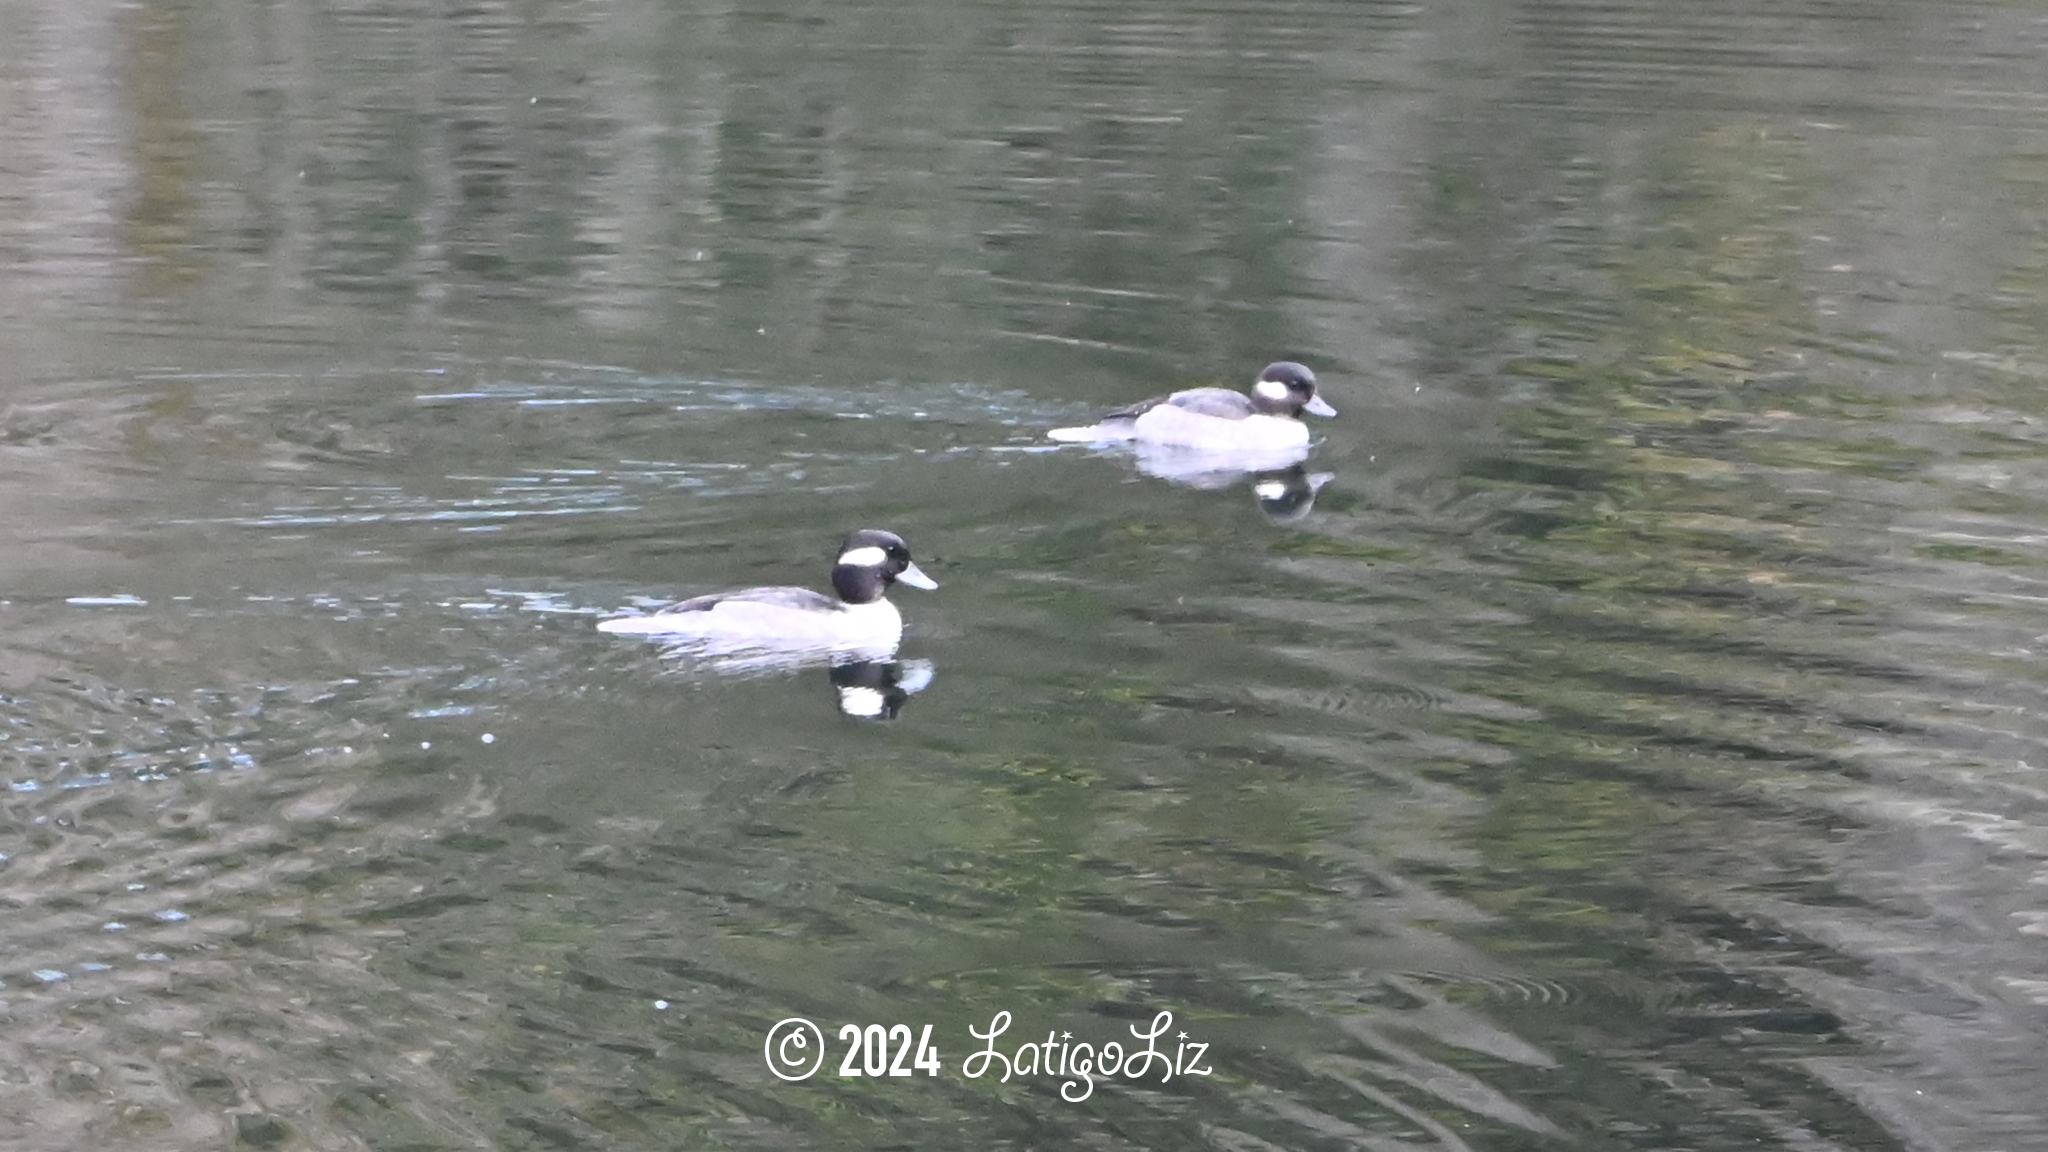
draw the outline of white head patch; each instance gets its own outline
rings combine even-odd
[[[1284,382],[1270,380],[1261,380],[1255,384],[1253,391],[1255,395],[1272,400],[1283,400],[1289,398],[1290,390]]]
[[[887,557],[885,550],[877,546],[865,546],[848,550],[838,558],[837,565],[880,568],[886,565]]]
[[[1270,480],[1257,483],[1253,490],[1256,496],[1262,500],[1272,500],[1277,499],[1287,494],[1289,488],[1285,482],[1277,480]]]

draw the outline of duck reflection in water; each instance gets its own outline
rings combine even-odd
[[[767,678],[771,676],[797,676],[823,667],[837,708],[854,719],[895,719],[912,697],[930,686],[939,669],[929,660],[897,660],[893,646],[860,650],[775,650],[718,644],[690,636],[683,640],[648,637],[662,642],[655,652],[677,677],[726,676],[733,678]]]
[[[1261,512],[1268,520],[1277,525],[1293,524],[1305,518],[1312,509],[1318,492],[1335,476],[1329,472],[1308,472],[1302,464],[1297,463],[1288,468],[1257,473],[1252,478],[1252,490]]]
[[[1318,492],[1334,478],[1334,472],[1309,472],[1304,464],[1312,449],[1306,444],[1275,450],[1214,450],[1142,443],[1102,449],[1106,452],[1130,456],[1140,473],[1190,488],[1207,491],[1225,490],[1247,480],[1260,513],[1277,526],[1299,523],[1312,511]]]
[[[828,673],[836,693],[839,710],[848,717],[864,720],[887,721],[896,719],[912,695],[928,686],[936,671],[929,660],[915,659],[903,661],[860,660],[833,664]]]
[[[770,649],[729,646],[695,638],[662,642],[656,652],[676,675],[686,678],[705,675],[739,678],[774,677],[804,674],[822,666],[826,671],[838,711],[851,718],[866,721],[894,721],[913,695],[924,690],[935,678],[935,666],[927,659],[896,660],[894,646],[839,651]]]

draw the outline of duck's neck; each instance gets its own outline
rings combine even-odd
[[[887,589],[887,582],[880,572],[871,567],[847,565],[836,565],[831,574],[832,584],[839,598],[848,605],[860,605],[872,603],[882,599]]]

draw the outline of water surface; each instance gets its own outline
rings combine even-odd
[[[2048,625],[2043,379],[2044,27],[2025,7],[1281,4],[238,6],[15,4],[0,21],[0,636],[0,1143],[27,1148],[891,1147],[1957,1149],[2041,1147],[2048,808],[2034,656]],[[828,670],[711,669],[593,629],[602,613],[743,583],[821,583],[837,538],[868,524],[902,532],[942,589],[896,595],[909,623],[893,720],[851,720]],[[1282,355],[1312,363],[1339,413],[1301,470],[1313,505],[1262,509],[1252,476],[1169,482],[1128,457],[1046,445],[1042,431],[1168,387],[1247,381]],[[1207,1072],[1096,1082],[963,1064],[1002,1012],[1005,1055],[1134,1039],[1168,1011]],[[841,1077],[841,1024],[933,1026],[939,1075]],[[802,1083],[772,1076],[762,1043],[788,1017],[817,1021],[833,1059]]]

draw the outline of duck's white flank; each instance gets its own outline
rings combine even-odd
[[[1306,444],[1310,438],[1308,428],[1299,421],[1288,417],[1254,414],[1233,421],[1191,412],[1172,405],[1162,405],[1141,415],[1135,423],[1138,438],[1156,443],[1207,449],[1276,449]]]
[[[600,631],[617,634],[715,640],[734,648],[892,649],[901,638],[902,620],[899,610],[885,598],[865,604],[844,604],[829,612],[804,611],[779,605],[745,600],[727,600],[707,609],[603,620],[596,625]]]

